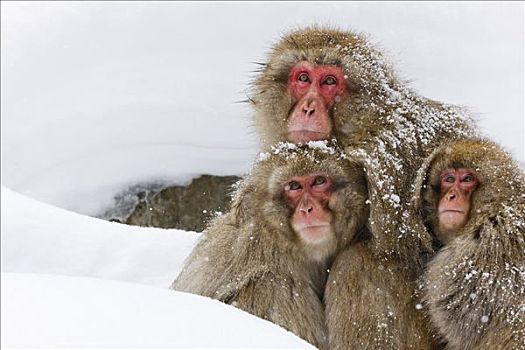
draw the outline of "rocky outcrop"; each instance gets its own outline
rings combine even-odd
[[[166,228],[174,228],[198,232],[203,231],[210,219],[219,214],[229,210],[232,192],[236,183],[241,178],[236,176],[221,176],[204,175],[195,179],[187,186],[172,186],[164,187],[158,184],[142,185],[137,185],[129,189],[115,198],[116,205],[104,214],[102,218],[127,224],[133,225]]]

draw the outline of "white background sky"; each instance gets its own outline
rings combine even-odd
[[[429,98],[468,106],[475,112],[485,133],[512,151],[517,159],[524,160],[524,4],[520,2],[400,2],[396,3],[290,2],[245,3],[233,2],[95,2],[1,2],[2,124],[2,184],[35,198],[83,213],[95,213],[119,189],[134,182],[158,179],[181,183],[198,174],[241,174],[249,169],[257,147],[249,106],[235,102],[244,99],[256,65],[251,62],[264,60],[270,46],[286,31],[310,24],[329,24],[370,34],[373,41],[389,53],[402,77],[412,80],[412,87]]]

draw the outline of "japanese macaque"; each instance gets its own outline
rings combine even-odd
[[[300,147],[289,143],[279,144],[267,153],[262,154],[261,158],[238,188],[230,212],[219,218],[210,225],[186,262],[184,269],[171,286],[175,290],[193,293],[217,299],[275,323],[291,331],[321,349],[327,349],[327,340],[323,301],[327,270],[337,252],[366,233],[366,221],[368,216],[367,189],[362,165],[348,158],[324,141]]]
[[[373,237],[372,243],[378,255],[397,258],[416,275],[422,271],[423,265],[421,256],[432,251],[430,235],[421,236],[409,215],[409,207],[415,175],[423,161],[431,152],[445,141],[473,136],[472,121],[462,109],[423,98],[408,88],[406,83],[397,78],[393,70],[381,52],[375,48],[365,36],[346,31],[312,27],[291,32],[274,46],[255,81],[250,100],[255,110],[255,124],[264,150],[276,142],[287,141],[295,143],[334,138],[354,157],[361,158],[367,170],[371,205],[370,223]]]
[[[470,139],[447,144],[436,150],[426,161],[418,174],[414,204],[427,231],[434,235],[441,249],[429,263],[422,284],[422,292],[428,314],[437,332],[450,349],[525,349],[525,174],[508,154],[493,142],[479,139]]]

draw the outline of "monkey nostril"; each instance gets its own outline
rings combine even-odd
[[[313,207],[303,207],[305,208],[300,208],[300,211],[305,214],[306,214],[306,215],[311,213],[313,211]]]
[[[315,108],[305,107],[304,109],[303,107],[303,112],[306,116],[310,116],[315,112]]]

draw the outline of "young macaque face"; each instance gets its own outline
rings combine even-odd
[[[333,216],[329,206],[330,200],[335,200],[335,193],[333,190],[332,181],[328,176],[322,175],[311,175],[307,176],[294,177],[287,182],[283,187],[283,194],[285,198],[294,211],[291,220],[291,224],[295,232],[305,243],[312,244],[317,244],[332,238],[333,233],[332,228],[332,220]]]
[[[453,238],[457,231],[464,227],[468,220],[469,214],[471,207],[471,198],[472,194],[476,189],[479,183],[479,179],[474,170],[467,168],[461,168],[457,169],[447,169],[443,171],[440,176],[440,200],[438,206],[439,233],[441,241],[445,244]]]
[[[313,65],[305,61],[298,63],[290,70],[288,84],[288,90],[295,104],[288,118],[288,141],[295,143],[305,143],[309,141],[321,140],[329,137],[332,131],[332,120],[330,116],[330,111],[334,104],[340,99],[346,88],[346,84],[343,71],[339,67],[330,65]]]

